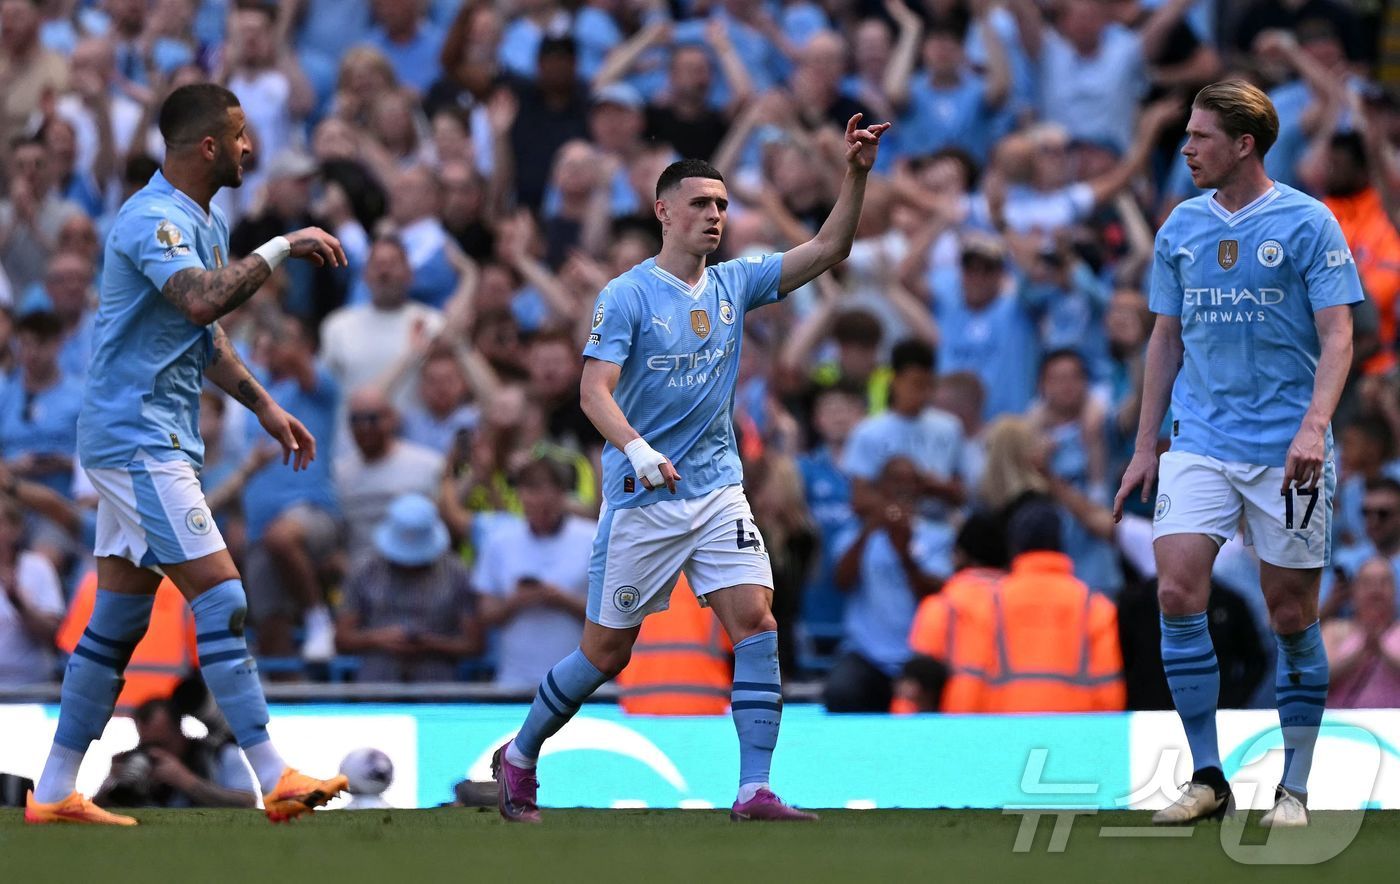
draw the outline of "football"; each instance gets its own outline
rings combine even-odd
[[[361,748],[352,751],[345,756],[340,765],[340,773],[344,774],[349,780],[348,790],[353,795],[378,795],[384,792],[392,782],[394,773],[393,762],[385,752],[374,748]]]

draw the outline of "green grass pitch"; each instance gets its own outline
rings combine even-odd
[[[1027,853],[1014,852],[1022,818],[993,811],[827,811],[817,824],[732,824],[722,811],[548,810],[542,826],[506,825],[490,809],[319,812],[314,818],[274,827],[254,811],[135,811],[143,825],[133,829],[63,826],[25,827],[18,811],[0,810],[0,882],[80,884],[315,881],[320,882],[576,882],[777,882],[877,881],[1118,882],[1136,884],[1157,880],[1395,881],[1400,833],[1400,812],[1369,812],[1350,847],[1324,864],[1309,866],[1250,866],[1235,862],[1222,847],[1220,824],[1202,824],[1182,838],[1104,838],[1101,828],[1147,825],[1147,813],[1109,813],[1077,818],[1062,852],[1049,852],[1053,820],[1043,819]],[[1272,833],[1274,838],[1324,838],[1349,829],[1356,815],[1318,812],[1310,830]],[[1262,844],[1269,833],[1253,825],[1254,814],[1237,843]]]

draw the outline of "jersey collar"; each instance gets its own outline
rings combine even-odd
[[[1234,227],[1247,218],[1253,216],[1282,195],[1276,186],[1272,185],[1264,193],[1245,206],[1234,212],[1227,211],[1217,200],[1215,191],[1208,197],[1207,202],[1212,212],[1229,226]]]
[[[709,277],[707,265],[700,279],[693,288],[682,280],[674,275],[653,263],[650,269],[655,276],[668,285],[676,289],[691,299],[698,299],[707,287]]]
[[[176,201],[181,203],[198,217],[203,218],[207,224],[212,224],[213,218],[211,212],[207,211],[189,196],[177,188],[166,179],[161,171],[157,170],[154,174],[151,183],[157,190],[170,194]]]

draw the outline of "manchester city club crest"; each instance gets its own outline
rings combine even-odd
[[[197,507],[188,511],[185,521],[188,530],[192,533],[198,535],[204,535],[209,533],[212,527],[212,522],[207,511]]]
[[[1171,502],[1169,496],[1165,494],[1158,495],[1154,512],[1154,521],[1160,521],[1169,513],[1171,506]]]
[[[1284,255],[1282,244],[1275,240],[1268,240],[1259,245],[1256,255],[1259,263],[1266,267],[1271,268],[1277,267],[1283,261]]]
[[[701,338],[707,338],[711,330],[710,322],[707,312],[702,309],[695,309],[690,312],[691,325],[694,332]]]
[[[638,590],[635,586],[625,585],[616,590],[614,594],[614,605],[620,611],[625,613],[630,612],[636,608],[640,600],[640,594]]]
[[[1237,263],[1239,254],[1239,245],[1238,240],[1223,240],[1219,242],[1218,251],[1218,262],[1221,267],[1226,270],[1231,269]]]
[[[734,323],[736,316],[734,309],[731,303],[726,300],[722,300],[719,305],[719,317],[722,323],[730,326]]]

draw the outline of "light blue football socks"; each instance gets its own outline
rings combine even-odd
[[[549,670],[540,686],[521,729],[506,748],[507,760],[516,767],[535,768],[544,741],[554,734],[577,713],[583,702],[608,680],[587,658],[579,648]]]
[[[772,758],[779,734],[782,712],[781,680],[779,666],[777,632],[767,631],[753,635],[734,646],[734,680],[731,698],[731,711],[738,737],[740,752],[740,801],[749,800],[757,786],[768,785]]]
[[[1221,767],[1216,726],[1216,714],[1219,692],[1219,667],[1209,632],[1206,612],[1177,617],[1161,615],[1161,650],[1163,665],[1175,707],[1183,723],[1192,757],[1193,770]]]
[[[1289,635],[1275,634],[1279,652],[1276,669],[1276,701],[1285,750],[1282,786],[1295,794],[1305,794],[1317,735],[1322,721],[1329,681],[1329,666],[1319,625],[1316,621],[1302,631]]]
[[[124,682],[122,676],[136,646],[145,634],[154,604],[154,596],[118,593],[98,588],[89,623],[68,661],[62,685],[59,719],[51,750],[35,790],[35,799],[43,804],[60,801],[74,791],[79,768],[89,745],[101,736],[111,716]]]

